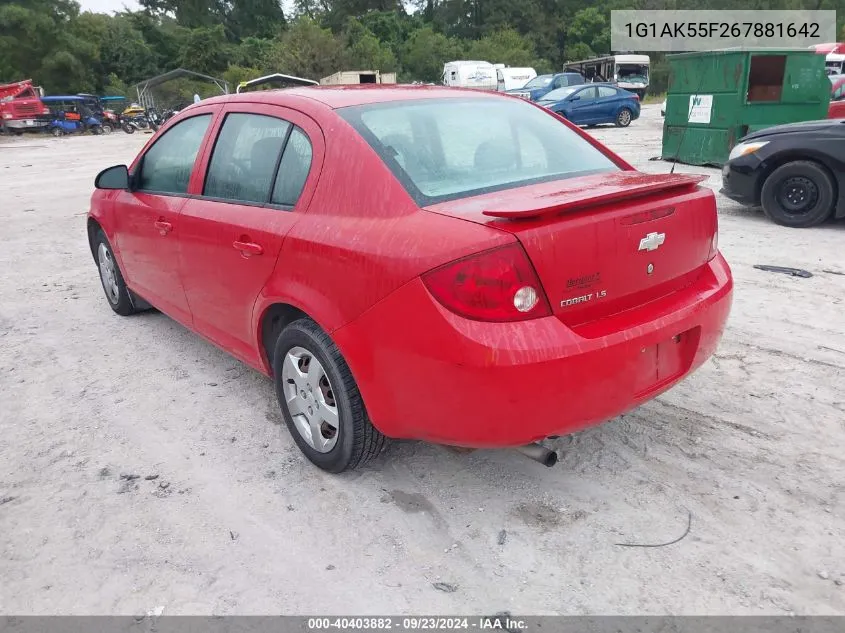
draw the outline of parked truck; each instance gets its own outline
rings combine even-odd
[[[396,84],[396,73],[382,73],[377,70],[364,70],[362,71],[341,71],[333,74],[320,80],[320,85],[346,85],[369,84]]]
[[[19,134],[29,130],[42,130],[50,125],[50,111],[40,100],[40,89],[33,85],[30,79],[13,83],[0,85],[0,132],[6,133]]]

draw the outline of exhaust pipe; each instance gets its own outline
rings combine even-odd
[[[558,454],[546,447],[538,443],[534,443],[517,447],[516,450],[526,456],[542,464],[547,467],[552,467],[558,462]]]

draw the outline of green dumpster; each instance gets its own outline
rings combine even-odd
[[[670,74],[663,134],[662,158],[695,165],[721,165],[727,161],[731,149],[741,137],[750,132],[780,124],[826,118],[830,96],[830,83],[825,74],[825,57],[811,50],[797,49],[737,49],[687,53],[669,56]]]

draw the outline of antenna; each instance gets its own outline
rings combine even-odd
[[[680,152],[687,130],[689,127],[689,118],[690,112],[688,106],[687,123],[682,132],[678,147],[675,154],[670,172],[673,175],[678,161]],[[694,95],[697,95],[701,90],[706,72],[702,72]],[[668,99],[667,101],[667,107],[668,105]]]

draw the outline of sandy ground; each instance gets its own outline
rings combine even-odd
[[[110,137],[6,139],[0,146],[0,614],[131,614],[163,608],[165,614],[367,613],[668,614],[845,614],[845,275],[845,222],[808,230],[778,228],[760,214],[719,198],[722,250],[734,269],[737,290],[730,325],[717,356],[680,386],[630,414],[557,443],[564,457],[550,470],[509,451],[483,451],[465,456],[423,443],[397,443],[368,469],[341,477],[324,474],[305,462],[283,426],[270,382],[157,312],[121,319],[107,306],[85,239],[85,214],[94,176],[102,167],[131,160],[147,136],[116,134]],[[668,164],[647,160],[659,154],[661,117],[651,105],[629,129],[601,128],[594,133],[643,171],[666,172]],[[804,280],[752,269],[760,263],[806,268],[815,276]],[[622,547],[617,542],[662,543],[683,535],[691,515],[690,532],[680,543],[660,548]],[[719,172],[679,166],[679,171],[708,172],[714,189],[720,186]]]

